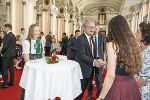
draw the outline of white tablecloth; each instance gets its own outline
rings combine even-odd
[[[82,92],[81,87],[80,79],[84,78],[82,76],[80,66],[77,62],[69,60],[63,60],[56,64],[47,64],[44,57],[43,59],[39,59],[38,62],[36,62],[30,61],[25,64],[24,68],[20,82],[20,86],[25,89],[25,100],[44,100],[53,99],[56,97],[60,97],[61,99],[62,100],[72,100],[75,98]]]

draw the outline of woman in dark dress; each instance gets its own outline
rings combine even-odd
[[[141,97],[137,83],[133,76],[133,75],[138,73],[139,72],[141,68],[142,62],[141,54],[139,46],[133,34],[130,29],[126,20],[123,16],[119,15],[111,19],[110,23],[109,21],[108,32],[108,39],[109,41],[107,45],[107,53],[108,57],[107,62],[107,73],[104,82],[102,90],[99,97],[95,100],[141,100]]]

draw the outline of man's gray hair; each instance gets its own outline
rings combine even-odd
[[[83,25],[84,29],[85,28],[87,23],[90,22],[96,23],[94,22],[96,21],[90,20],[86,20]]]

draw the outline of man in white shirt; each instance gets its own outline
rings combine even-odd
[[[27,36],[26,38],[25,32],[25,28],[21,28],[21,33],[19,34],[21,37],[21,41],[22,43],[25,39],[26,41]]]

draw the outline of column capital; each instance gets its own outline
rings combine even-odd
[[[10,6],[10,2],[6,2],[6,6]]]
[[[70,15],[68,13],[64,13],[64,20],[68,21],[70,19]]]
[[[23,6],[24,4],[25,6],[27,2],[32,2],[34,3],[34,6],[36,6],[36,2],[39,0],[23,0],[23,3],[24,3]],[[24,2],[25,2],[26,2],[25,4]]]
[[[77,19],[73,19],[73,23],[74,25],[77,24]]]
[[[34,5],[34,9],[37,9],[39,7],[35,6]]]
[[[136,15],[139,15],[139,12],[136,12]]]
[[[37,14],[37,16],[41,16],[41,14]]]
[[[58,8],[54,5],[50,6],[50,7],[49,11],[50,9],[50,14],[56,14],[57,16],[58,12]]]
[[[41,14],[42,12],[42,5],[39,5],[38,9],[37,10],[37,14]]]
[[[47,5],[42,5],[40,8],[41,11],[48,11],[49,10],[49,6]]]
[[[79,21],[79,22],[76,23],[81,27],[82,26],[82,22]]]
[[[22,5],[26,5],[26,1],[21,2],[24,4]]]

